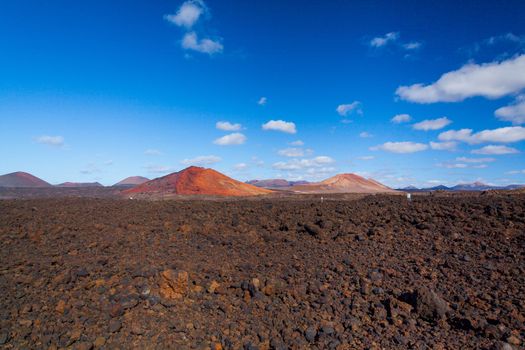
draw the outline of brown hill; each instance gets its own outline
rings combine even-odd
[[[103,185],[97,182],[87,183],[68,182],[64,182],[66,183],[62,183],[55,186],[59,187],[74,188],[85,187],[103,187]]]
[[[13,187],[11,188],[20,187],[32,188],[43,187],[51,187],[53,186],[43,180],[28,173],[24,172],[15,172],[0,176],[0,187]]]
[[[132,177],[128,177],[113,185],[114,186],[133,186],[142,184],[148,181],[151,181],[148,178],[140,176],[130,176]]]
[[[379,193],[396,192],[396,191],[372,179],[366,179],[355,174],[340,174],[325,180],[321,182],[295,186],[291,188],[292,191],[306,193]]]
[[[191,166],[179,172],[174,173],[147,182],[122,192],[128,194],[139,194],[144,193],[157,194],[202,195],[235,196],[250,196],[268,194],[273,192],[266,189],[256,187],[233,179],[212,169]]]

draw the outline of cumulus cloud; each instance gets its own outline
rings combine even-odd
[[[40,136],[35,139],[37,143],[43,144],[56,147],[60,147],[64,145],[64,138],[61,136],[54,136],[42,135],[44,136]]]
[[[335,163],[335,160],[330,157],[326,156],[318,156],[313,158],[297,159],[293,159],[289,161],[285,162],[283,161],[274,163],[271,167],[277,170],[286,170],[291,171],[302,170],[312,168],[318,168],[325,167],[328,165]]]
[[[498,119],[511,122],[513,124],[521,124],[525,123],[525,95],[520,95],[514,103],[508,106],[502,107],[496,110],[495,114]]]
[[[219,41],[215,41],[209,38],[199,39],[195,32],[190,32],[185,34],[182,40],[181,44],[184,49],[193,50],[198,52],[205,53],[211,55],[217,53],[223,52],[223,45]]]
[[[428,149],[428,145],[422,143],[418,143],[406,141],[404,142],[387,142],[381,145],[376,146],[369,149],[376,151],[381,150],[393,153],[413,153],[423,151]]]
[[[476,158],[462,157],[458,157],[457,156],[456,161],[466,163],[484,163],[493,162],[497,160],[494,158]]]
[[[461,169],[472,168],[479,169],[486,168],[489,166],[486,164],[468,164],[459,162],[444,162],[446,163],[441,163],[435,164],[439,167],[441,167],[449,169]]]
[[[361,132],[359,135],[359,137],[364,138],[369,138],[373,136],[373,135],[367,132]]]
[[[297,132],[295,123],[291,122],[287,122],[282,120],[271,120],[266,123],[262,125],[262,129],[265,130],[269,130],[278,131],[286,133],[294,134]]]
[[[369,42],[369,46],[375,49],[379,49],[388,46],[393,46],[400,50],[407,51],[414,51],[418,49],[422,46],[422,43],[417,41],[404,42],[400,40],[400,32],[390,32],[382,36],[375,37]]]
[[[391,120],[391,122],[396,123],[396,124],[408,122],[412,119],[410,115],[406,114],[397,114],[399,115],[395,115]]]
[[[420,83],[409,86],[401,86],[396,90],[396,94],[403,100],[419,103],[452,102],[458,102],[471,97],[478,96],[493,99],[514,93],[516,93],[525,88],[525,55],[521,55],[504,61],[481,64],[469,63],[457,70],[443,74],[436,82],[426,85]]]
[[[144,167],[148,173],[155,173],[162,174],[172,172],[174,171],[174,168],[169,166],[159,165],[148,165]]]
[[[206,7],[203,1],[197,0],[190,0],[184,2],[179,9],[176,14],[169,14],[164,16],[165,19],[171,23],[175,24],[175,25],[189,29],[196,23],[202,14],[206,12]]]
[[[181,161],[181,164],[186,165],[194,165],[198,166],[209,165],[217,163],[221,161],[222,160],[220,157],[212,155],[207,155],[209,156],[200,156],[190,159],[185,159]]]
[[[412,125],[413,129],[418,130],[428,131],[431,130],[439,130],[452,123],[452,121],[446,117],[442,117],[440,118],[429,120],[424,120],[420,122],[416,123]]]
[[[145,153],[143,154],[152,156],[161,155],[162,153],[162,152],[156,149],[148,149],[143,152]]]
[[[407,50],[415,50],[420,48],[422,44],[419,42],[418,42],[412,41],[414,42],[410,42],[402,45]]]
[[[292,157],[302,157],[306,154],[305,153],[309,153],[312,151],[308,150],[305,151],[305,150],[301,148],[285,148],[287,149],[282,149],[278,151],[278,154],[281,156]]]
[[[348,115],[353,113],[354,112],[360,115],[364,114],[363,113],[361,106],[361,102],[357,101],[355,101],[349,104],[343,104],[339,105],[336,109],[337,113],[341,116],[348,116]]]
[[[521,170],[517,170],[509,171],[505,174],[515,175],[516,174],[525,174],[525,169]]]
[[[472,144],[477,144],[486,142],[507,143],[517,142],[525,140],[525,128],[518,126],[513,127],[506,127],[489,130],[485,130],[475,133],[474,134],[472,129],[451,130],[439,134],[438,138],[442,141],[460,141]]]
[[[245,143],[247,139],[247,138],[244,134],[240,133],[232,133],[227,135],[226,135],[215,140],[214,143],[215,144],[222,146],[233,145],[240,145]]]
[[[371,40],[369,44],[372,47],[377,48],[382,47],[392,42],[394,42],[398,40],[399,36],[399,32],[391,32],[387,33],[383,36],[376,37]]]
[[[430,145],[431,149],[436,150],[452,151],[456,150],[457,144],[457,142],[453,141],[449,141],[445,142],[430,142]]]
[[[278,155],[288,157],[300,157],[304,156],[304,151],[300,148],[288,148],[284,149],[278,150]]]
[[[303,146],[304,144],[305,143],[301,140],[298,140],[291,142],[290,145],[295,146]]]
[[[357,159],[366,161],[375,159],[375,157],[373,156],[360,156],[362,157],[358,157]]]
[[[248,168],[249,167],[248,164],[244,163],[238,163],[234,165],[234,170],[237,171],[246,171]]]
[[[502,145],[488,145],[479,149],[472,150],[471,153],[475,154],[486,155],[496,155],[515,154],[520,152],[517,149],[510,147]]]
[[[241,124],[237,123],[231,123],[227,121],[220,121],[216,123],[216,128],[220,130],[227,131],[236,131],[241,130],[242,126]]]
[[[176,14],[169,14],[164,16],[164,19],[171,23],[184,28],[186,32],[183,37],[181,43],[181,47],[186,50],[190,50],[211,55],[222,52],[223,50],[223,46],[220,39],[215,40],[208,38],[199,38],[198,34],[192,29],[199,19],[205,15],[209,14],[208,9],[203,0],[187,0],[180,7]]]
[[[267,104],[267,99],[266,97],[262,97],[258,100],[257,104],[262,106]]]

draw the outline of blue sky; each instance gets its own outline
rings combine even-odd
[[[55,184],[66,181],[98,181],[108,186],[131,174],[155,178],[193,164],[212,167],[238,179],[277,178],[317,180],[342,172],[353,172],[376,179],[392,186],[450,184],[480,180],[492,184],[525,183],[525,26],[523,1],[335,1],[174,1],[170,0],[68,1],[17,0],[0,2],[0,158],[0,173],[24,170]]]

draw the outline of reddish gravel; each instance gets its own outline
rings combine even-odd
[[[369,196],[355,201],[294,199],[245,201],[145,201],[85,198],[14,200],[0,200],[0,291],[0,347],[7,349],[105,348],[170,349],[520,349],[525,339],[525,195],[474,195],[467,196],[417,197],[410,203],[400,196]]]

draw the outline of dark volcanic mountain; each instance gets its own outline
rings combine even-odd
[[[64,182],[66,183],[62,183],[55,186],[57,187],[76,188],[85,187],[103,187],[103,185],[97,182],[87,183],[68,182]]]
[[[35,188],[52,187],[52,185],[37,177],[25,172],[15,172],[0,176],[0,187],[8,187],[15,188],[13,187],[28,188]]]
[[[151,181],[148,178],[140,176],[130,176],[132,177],[128,177],[113,185],[114,186],[134,186],[142,184],[148,181]]]
[[[191,166],[179,172],[174,173],[147,182],[122,192],[128,194],[142,194],[167,195],[171,194],[186,195],[207,195],[230,196],[250,196],[268,194],[273,192],[266,189],[256,187],[233,179],[212,169]]]
[[[291,187],[297,185],[302,185],[310,183],[307,181],[290,181],[283,179],[267,179],[265,180],[252,180],[245,182],[252,185],[253,185],[257,187],[274,189],[285,188]]]

